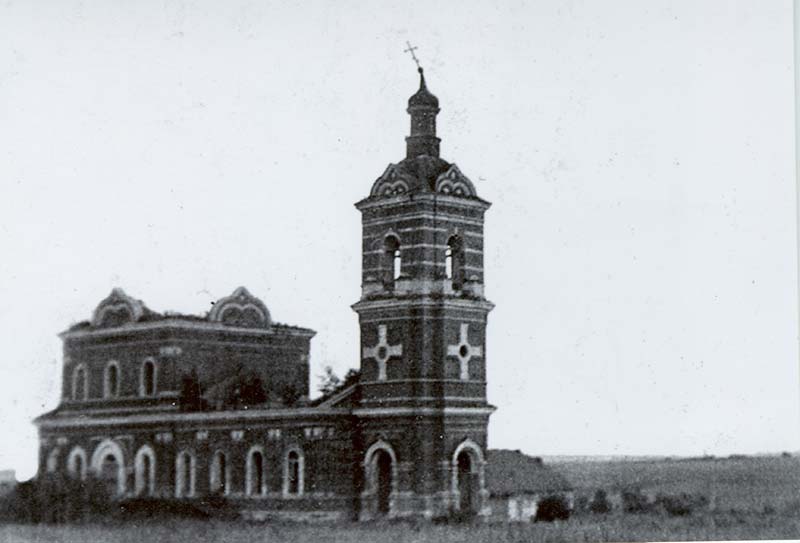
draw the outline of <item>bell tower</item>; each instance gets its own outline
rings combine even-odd
[[[428,89],[421,67],[419,89],[407,101],[412,127],[406,139],[406,158],[389,165],[373,185],[369,195],[355,205],[362,214],[362,295],[353,308],[359,315],[361,338],[361,376],[358,415],[366,452],[360,517],[421,515],[429,517],[451,514],[487,514],[484,474],[488,418],[494,408],[486,402],[487,364],[486,319],[493,306],[484,296],[483,216],[491,204],[479,198],[471,181],[456,166],[439,157],[440,140],[436,135],[436,117],[440,110],[438,100]]]

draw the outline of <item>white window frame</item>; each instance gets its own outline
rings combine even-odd
[[[83,363],[80,363],[74,367],[72,374],[71,393],[71,399],[74,400],[84,401],[88,399],[88,389],[89,383],[87,366]],[[83,371],[83,394],[81,398],[77,397],[78,374]]]
[[[304,470],[304,454],[302,448],[294,446],[287,449],[284,455],[283,468],[283,497],[298,497],[303,496],[305,483]],[[289,491],[289,457],[293,452],[298,454],[298,486],[296,494]]]
[[[85,480],[88,468],[87,463],[87,455],[84,449],[79,446],[75,446],[70,452],[67,459],[67,471],[70,476],[77,476],[81,481]],[[81,461],[81,469],[77,471],[75,464],[78,457]]]
[[[140,367],[139,392],[140,397],[152,397],[156,396],[158,392],[157,387],[158,366],[155,359],[152,356],[144,359]],[[152,391],[149,395],[146,390],[145,381],[145,369],[148,364],[152,364],[153,370]]]
[[[212,492],[222,483],[223,489],[223,495],[228,495],[231,493],[230,482],[230,477],[231,469],[228,452],[217,448],[212,455],[209,467],[209,491]],[[217,462],[217,457],[222,457],[225,463],[224,468],[221,473],[217,473],[219,469]],[[217,475],[221,479],[219,481]]]
[[[256,445],[248,450],[246,458],[245,473],[245,494],[249,497],[264,496],[267,494],[266,457],[263,447]],[[255,453],[261,454],[261,484],[259,489],[253,488],[254,483],[253,478],[254,473],[253,458]]]
[[[182,450],[177,454],[175,462],[175,498],[191,498],[195,496],[196,488],[196,457],[192,451]],[[189,486],[188,493],[184,495],[183,490],[186,485],[184,480],[185,468],[185,463],[188,458],[189,465]]]
[[[121,374],[119,364],[116,360],[111,360],[106,365],[104,369],[103,382],[103,396],[105,399],[116,398],[120,397]],[[110,367],[116,367],[116,389],[112,395],[111,393],[109,379]]]
[[[139,448],[136,454],[134,464],[134,491],[136,496],[153,496],[156,492],[156,457],[153,448],[149,445],[145,444]],[[148,457],[150,464],[148,473],[144,473],[143,458]]]

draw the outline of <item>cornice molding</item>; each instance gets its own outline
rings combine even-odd
[[[490,416],[496,409],[495,405],[485,407],[454,407],[432,408],[404,407],[370,408],[358,408],[353,410],[353,415],[359,417],[404,417],[427,416]]]
[[[435,298],[424,296],[410,296],[406,298],[393,298],[370,300],[360,300],[350,307],[357,312],[379,309],[391,309],[399,307],[443,307],[446,309],[454,309],[489,313],[494,307],[494,304],[486,299],[475,300],[456,298]]]
[[[323,417],[340,417],[350,415],[352,410],[341,408],[305,408],[296,408],[260,410],[256,409],[232,411],[148,414],[102,417],[92,418],[78,415],[63,417],[54,415],[36,418],[33,422],[41,429],[81,427],[119,426],[183,424],[193,423],[198,424],[211,424],[223,422],[239,422],[272,421],[290,419],[313,419]]]
[[[430,192],[415,192],[388,197],[372,197],[366,198],[356,203],[355,207],[362,212],[366,210],[383,207],[395,207],[399,205],[417,202],[440,202],[445,204],[472,210],[477,209],[484,211],[488,210],[492,204],[478,197],[471,197],[467,198],[440,193]]]
[[[231,326],[216,322],[198,321],[188,321],[177,318],[166,318],[162,320],[147,322],[129,323],[120,327],[64,331],[58,335],[63,339],[90,337],[102,337],[165,329],[193,330],[198,331],[213,331],[237,335],[272,336],[291,336],[311,338],[317,333],[313,330],[302,328],[286,328],[278,326],[273,326],[269,328],[252,328]]]

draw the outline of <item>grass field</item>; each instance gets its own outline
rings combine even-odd
[[[669,494],[687,493],[705,495],[711,500],[717,510],[731,510],[760,512],[770,508],[775,510],[794,509],[800,511],[800,457],[755,456],[735,458],[703,458],[664,460],[639,460],[562,462],[550,464],[566,476],[579,492],[602,488],[608,491],[617,491],[629,488],[638,488],[645,492]]]
[[[433,542],[450,543],[489,542],[493,543],[579,541],[658,541],[764,539],[800,538],[800,519],[796,516],[722,513],[678,518],[657,517],[646,515],[616,515],[575,518],[559,523],[436,526],[428,523],[384,523],[317,525],[285,524],[254,524],[207,521],[163,521],[154,525],[127,523],[116,525],[93,524],[76,526],[12,525],[0,526],[0,541],[7,543],[35,542],[40,543],[130,543],[155,542],[195,543],[204,542],[253,543],[313,542],[318,543],[400,543]]]
[[[568,541],[650,541],[772,539],[800,539],[800,462],[797,458],[755,457],[732,459],[650,460],[599,462],[563,462],[553,465],[571,480],[580,494],[603,488],[610,492],[635,487],[654,493],[691,493],[715,497],[715,510],[698,511],[689,516],[671,517],[663,513],[629,514],[618,511],[603,515],[575,515],[569,521],[550,523],[437,525],[425,522],[392,522],[321,524],[261,523],[190,520],[128,521],[117,524],[101,523],[63,526],[0,524],[0,542],[117,543],[168,542],[184,543],[219,542],[245,543],[258,542],[276,543],[310,541],[314,542],[405,543],[429,541],[447,543],[488,541],[494,543]]]

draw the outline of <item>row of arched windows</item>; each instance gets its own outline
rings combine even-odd
[[[157,368],[154,359],[148,358],[142,364],[140,368],[139,391],[139,396],[144,397],[156,395],[156,378]],[[113,360],[107,363],[103,372],[103,398],[114,398],[120,396],[120,371],[118,362]],[[71,400],[85,400],[89,398],[89,375],[85,364],[78,364],[73,370],[71,388]]]
[[[453,289],[459,289],[463,283],[465,263],[463,241],[459,236],[455,235],[448,239],[445,257],[445,278],[453,280]],[[402,256],[400,240],[396,235],[390,234],[384,238],[384,252],[382,266],[384,273],[384,284],[391,285],[400,277],[402,270]]]
[[[134,495],[139,496],[152,496],[156,494],[156,460],[154,450],[148,445],[143,445],[136,454],[134,461]],[[245,483],[244,491],[247,496],[263,496],[268,493],[266,456],[261,446],[253,446],[248,453],[244,467]],[[189,451],[182,451],[176,455],[174,489],[176,498],[196,497],[196,478],[197,468],[195,455]],[[294,448],[288,450],[284,457],[282,493],[287,496],[298,496],[304,494],[304,457],[300,449]],[[227,495],[232,492],[230,480],[232,467],[224,451],[216,451],[212,456],[209,468],[209,494]],[[95,466],[95,471],[103,478],[111,481],[113,487],[124,493],[125,486],[125,471],[121,455],[112,451],[98,459],[99,465]],[[87,475],[87,459],[85,451],[80,447],[74,447],[67,458],[67,471],[70,476],[84,480]],[[51,473],[57,469],[58,457],[58,449],[54,449],[48,457],[47,470]]]
[[[256,496],[268,494],[266,457],[262,448],[257,446],[251,449],[246,457],[244,491],[247,496]],[[286,495],[301,495],[304,489],[303,484],[303,456],[298,449],[290,449],[284,457],[282,493]],[[211,494],[219,494],[224,495],[231,492],[230,483],[231,467],[226,454],[221,451],[216,451],[211,459],[209,475],[209,490]],[[182,479],[176,483],[176,496],[182,496],[194,495],[193,484],[194,459],[187,451],[178,456],[177,473],[181,475]]]

